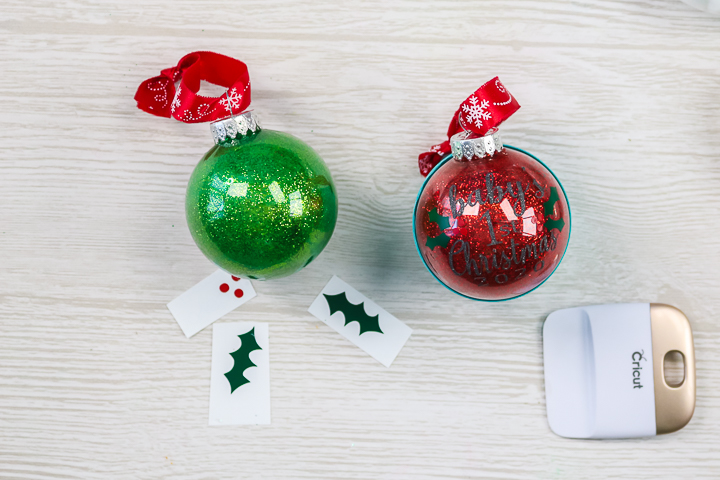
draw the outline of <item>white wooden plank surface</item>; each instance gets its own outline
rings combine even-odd
[[[470,479],[716,478],[720,476],[720,227],[720,21],[674,0],[381,2],[127,0],[122,2],[4,0],[0,10],[0,478],[63,478]],[[214,269],[193,244],[184,221],[184,189],[190,172],[211,141],[207,128],[160,119],[137,110],[132,98],[137,84],[197,49],[215,50],[246,61],[253,80],[253,105],[267,127],[301,136],[325,158],[336,180],[341,202],[337,232],[320,258],[294,277],[256,285],[259,297],[224,319],[270,321],[273,425],[266,427],[207,428],[211,331],[186,340],[163,305]],[[414,249],[410,216],[420,182],[416,154],[442,139],[450,115],[467,93],[497,74],[524,106],[504,127],[504,139],[541,157],[563,181],[574,213],[570,249],[560,269],[541,289],[519,300],[498,304],[475,303],[452,295],[426,273]],[[676,305],[689,315],[695,331],[698,379],[697,408],[692,423],[676,434],[647,439],[616,441],[570,441],[550,433],[545,416],[540,331],[543,318],[555,308],[615,301],[657,301]],[[340,276],[415,329],[412,338],[388,370],[305,312],[332,273]]]

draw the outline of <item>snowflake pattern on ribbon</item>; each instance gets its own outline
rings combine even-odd
[[[180,99],[181,85],[178,85],[174,99],[171,105],[171,112],[174,113],[181,105]]]
[[[473,124],[478,128],[481,128],[483,124],[483,120],[487,120],[491,118],[491,113],[487,111],[489,105],[488,101],[484,99],[478,102],[478,98],[474,94],[468,98],[469,105],[464,103],[462,107],[463,112],[465,112],[464,119],[465,120]]]
[[[227,109],[229,113],[233,114],[233,109],[239,109],[241,104],[242,94],[238,93],[236,88],[233,87],[225,97],[220,100],[220,103]]]
[[[176,66],[160,70],[160,75],[147,79],[140,84],[134,97],[139,109],[157,116],[176,119],[188,123],[194,123],[218,120],[244,110],[250,105],[251,95],[249,76],[246,64],[231,57],[207,51],[197,51],[184,56]],[[210,97],[198,93],[201,81],[228,89],[223,95]]]
[[[448,154],[454,149],[450,144],[450,139],[455,135],[464,131],[477,137],[481,137],[496,131],[497,127],[521,107],[516,100],[498,79],[495,77],[484,84],[462,102],[450,121],[447,132],[448,141],[432,146],[429,151],[421,153],[418,157],[418,164],[421,175],[425,176]],[[487,141],[494,143],[496,148],[500,143],[499,138],[493,137]],[[482,154],[489,153],[488,146],[482,145]],[[477,142],[475,145],[480,146]]]

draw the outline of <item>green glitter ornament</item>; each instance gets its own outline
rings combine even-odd
[[[330,239],[336,223],[338,207],[336,192],[329,169],[315,151],[302,141],[288,134],[260,128],[253,112],[246,113],[210,124],[216,145],[205,154],[191,175],[186,195],[186,215],[191,234],[201,251],[215,264],[234,275],[262,280],[283,277],[297,272],[318,256]]]

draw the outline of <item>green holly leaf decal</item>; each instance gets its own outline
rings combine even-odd
[[[241,345],[238,350],[230,353],[234,360],[233,368],[228,372],[224,374],[230,383],[231,389],[231,394],[238,388],[243,385],[250,382],[244,375],[244,371],[248,368],[257,366],[249,359],[250,352],[263,349],[255,341],[254,326],[250,331],[238,336],[241,341]]]
[[[449,217],[446,217],[439,214],[437,207],[429,212],[429,220],[435,223],[439,226],[440,230],[445,230],[450,228],[450,222]]]
[[[548,232],[555,228],[561,232],[564,227],[565,223],[562,218],[555,220],[553,220],[548,217],[554,213],[555,205],[560,199],[556,187],[550,187],[550,196],[548,200],[543,203],[543,209],[544,215],[546,219],[544,226]]]
[[[433,238],[428,236],[426,242],[426,247],[432,250],[437,246],[442,246],[440,247],[446,248],[451,238],[443,232],[438,236]]]
[[[550,196],[548,200],[543,203],[543,208],[544,216],[547,217],[553,214],[556,201],[559,201],[559,196],[556,187],[550,187]]]
[[[565,224],[564,219],[560,218],[557,220],[547,219],[544,225],[548,232],[553,229],[556,228],[561,232]]]
[[[435,238],[428,236],[426,242],[426,247],[432,250],[437,246],[440,246],[446,248],[451,238],[445,234],[444,230],[450,228],[450,218],[440,215],[437,209],[437,207],[429,212],[429,220],[432,222],[437,224],[442,233]]]
[[[379,315],[371,316],[367,315],[363,306],[364,302],[356,305],[349,302],[344,291],[339,294],[333,295],[323,294],[329,306],[331,315],[339,311],[343,313],[345,320],[345,326],[352,322],[358,322],[360,328],[359,335],[367,332],[371,332],[385,333],[380,329],[379,322]]]

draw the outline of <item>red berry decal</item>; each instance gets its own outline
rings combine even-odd
[[[226,293],[230,290],[230,286],[226,283],[224,283],[219,286],[221,292]],[[244,294],[243,290],[241,289],[234,289],[234,294],[237,298],[241,298]],[[235,276],[231,276],[232,280],[236,282],[240,280],[240,277]]]

